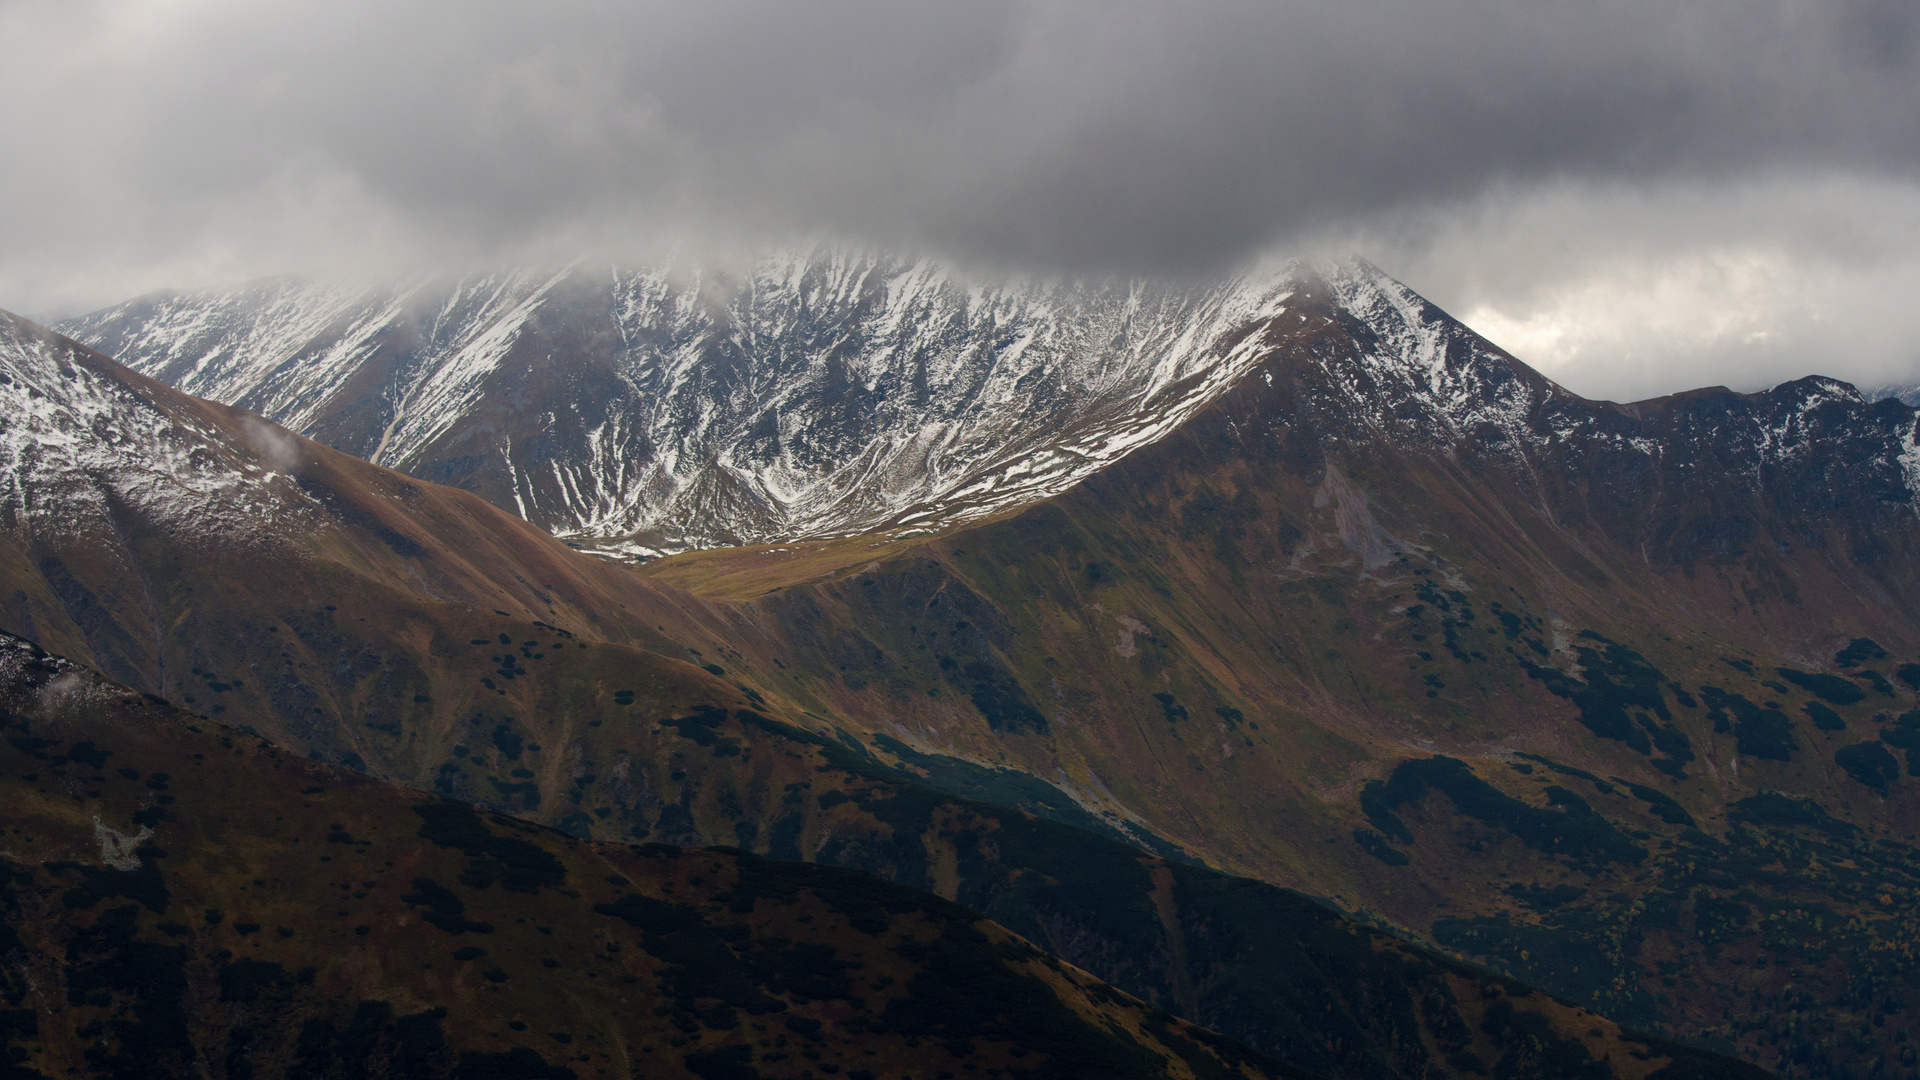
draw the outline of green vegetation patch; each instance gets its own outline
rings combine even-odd
[[[1801,706],[1808,715],[1817,729],[1825,731],[1844,731],[1847,727],[1845,720],[1831,708],[1818,701],[1808,701]]]
[[[1483,1017],[1482,1028],[1502,1048],[1502,1055],[1494,1066],[1494,1076],[1503,1078],[1520,1076],[1551,1077],[1561,1080],[1606,1080],[1613,1075],[1608,1063],[1594,1060],[1583,1043],[1577,1039],[1564,1037],[1553,1031],[1546,1018],[1536,1013],[1518,1011],[1507,997],[1503,996],[1489,1003]]]
[[[442,1024],[448,1013],[443,1006],[397,1018],[391,1004],[378,1000],[358,1001],[343,1027],[328,1016],[311,1020],[302,1027],[295,1050],[295,1062],[287,1075],[295,1077],[367,1076],[369,1063],[384,1065],[384,1076],[436,1076],[445,1074],[450,1053]],[[503,1078],[545,1080],[549,1074],[494,1069],[495,1061],[475,1062],[476,1054],[468,1053],[450,1075],[465,1080]],[[506,1059],[509,1053],[480,1057]]]
[[[1152,695],[1162,708],[1165,720],[1170,723],[1176,723],[1188,719],[1189,715],[1188,710],[1172,694],[1161,692]]]
[[[472,888],[485,888],[497,881],[507,890],[536,893],[543,887],[559,888],[565,881],[565,869],[556,857],[535,844],[517,838],[496,835],[488,829],[472,806],[450,801],[438,800],[414,805],[413,811],[424,823],[418,835],[440,846],[456,848],[466,853],[469,861],[459,880]]]
[[[1637,926],[1620,927],[1588,907],[1558,912],[1551,923],[1518,922],[1504,914],[1441,918],[1432,924],[1432,938],[1446,947],[1485,957],[1520,979],[1551,983],[1559,992],[1616,1018],[1647,1019],[1653,1016],[1634,961],[1642,936]]]
[[[876,744],[902,762],[924,772],[924,781],[933,787],[961,797],[1002,806],[1016,807],[1049,819],[1084,828],[1093,832],[1126,839],[1113,825],[1085,809],[1060,789],[1023,770],[993,768],[951,756],[922,753],[888,735],[877,733],[873,737]]]
[[[1165,1061],[1136,1044],[1122,1043],[1067,1008],[1038,978],[1012,968],[1008,961],[1024,957],[1003,955],[971,921],[948,921],[938,938],[927,942],[904,940],[896,949],[920,968],[901,994],[890,1000],[882,1016],[887,1026],[911,1038],[939,1039],[955,1057],[969,1056],[979,1041],[1009,1042],[1020,1057],[1039,1052],[1049,1058],[1039,1076],[1067,1079],[1155,1074]],[[1174,1047],[1184,1040],[1174,1031],[1155,1032]]]
[[[984,661],[974,660],[966,663],[961,670],[970,686],[969,699],[994,731],[1009,734],[1028,732],[1043,734],[1049,729],[1046,717],[1031,701],[1012,674]]]
[[[722,737],[717,731],[727,718],[727,709],[713,706],[701,706],[694,709],[689,715],[660,721],[662,726],[671,728],[682,737],[693,741],[696,745],[713,748],[713,756],[718,757],[732,756],[740,753],[740,745],[737,741]]]
[[[414,892],[400,896],[401,901],[421,908],[422,920],[450,934],[459,935],[469,932],[492,933],[494,928],[489,923],[466,920],[465,915],[465,904],[453,891],[427,878],[415,878],[412,883]]]
[[[1558,668],[1537,665],[1522,657],[1521,662],[1530,677],[1541,680],[1549,692],[1575,703],[1581,722],[1599,737],[1623,742],[1642,753],[1651,755],[1657,746],[1647,729],[1661,735],[1660,751],[1681,765],[1693,755],[1677,729],[1667,736],[1672,717],[1662,694],[1662,674],[1635,651],[1589,630],[1578,636],[1599,646],[1575,645],[1585,676],[1584,680],[1572,678]],[[1663,723],[1636,723],[1630,708],[1650,709]]]
[[[1848,705],[1857,703],[1865,698],[1865,692],[1853,682],[1843,677],[1824,673],[1809,673],[1786,667],[1778,667],[1774,670],[1782,678],[1833,704]]]
[[[1408,856],[1393,848],[1387,838],[1369,829],[1357,829],[1351,834],[1354,841],[1369,854],[1390,866],[1407,866],[1411,861]]]
[[[1883,793],[1887,791],[1888,782],[1898,779],[1900,772],[1898,762],[1879,741],[1868,741],[1844,747],[1834,753],[1834,760],[1853,780]]]
[[[522,1046],[501,1052],[466,1051],[462,1053],[459,1064],[449,1076],[449,1080],[577,1080],[578,1074],[570,1068],[558,1065],[549,1065],[541,1054],[531,1048]],[[694,1055],[688,1055],[687,1064],[691,1070]],[[409,1075],[396,1071],[395,1075]]]
[[[1615,791],[1611,784],[1589,771],[1561,764],[1543,756],[1518,751],[1514,756],[1538,763],[1558,774],[1586,780],[1603,794],[1611,794]]]
[[[1908,711],[1880,731],[1880,740],[1888,745],[1903,749],[1906,757],[1908,775],[1920,777],[1920,711]]]
[[[56,872],[78,874],[83,878],[82,883],[66,890],[62,896],[63,907],[83,910],[91,908],[103,900],[121,898],[134,900],[156,914],[164,914],[170,902],[170,895],[150,848],[142,848],[135,853],[141,857],[141,865],[137,870],[129,871],[91,867],[72,862],[55,862],[46,864],[45,869]]]
[[[1762,759],[1788,761],[1800,746],[1793,733],[1791,719],[1777,708],[1764,708],[1738,693],[1732,693],[1710,685],[1701,687],[1701,692],[1711,709],[1720,713],[1731,713],[1734,719],[1731,730],[1735,736],[1737,752]]]
[[[1622,780],[1634,797],[1649,804],[1651,812],[1662,820],[1671,824],[1681,825],[1691,828],[1696,827],[1696,822],[1684,808],[1669,796],[1664,793],[1652,788]]]
[[[1568,884],[1550,886],[1528,883],[1512,883],[1505,890],[1508,895],[1529,907],[1544,911],[1559,908],[1578,900],[1586,894],[1586,889]]]
[[[1888,653],[1870,638],[1854,638],[1845,648],[1837,652],[1834,658],[1835,665],[1841,667],[1855,667],[1872,660],[1886,659]]]
[[[751,912],[757,899],[768,898],[784,904],[794,902],[803,888],[845,917],[854,928],[870,935],[885,931],[891,922],[888,916],[923,912],[946,918],[972,920],[980,916],[932,894],[910,889],[876,876],[845,868],[809,863],[778,862],[731,849],[715,849],[728,851],[737,858],[738,883],[725,898],[735,912]]]
[[[1833,817],[1818,803],[1808,798],[1796,798],[1777,792],[1763,792],[1732,804],[1728,807],[1727,816],[1730,823],[1778,827],[1810,827],[1837,838],[1851,838],[1855,831],[1854,825]]]
[[[1870,683],[1878,693],[1888,697],[1897,697],[1896,691],[1890,682],[1878,672],[1870,669],[1864,669],[1853,674],[1853,678]]]
[[[186,947],[142,939],[138,932],[138,907],[130,904],[105,910],[92,925],[75,929],[69,939],[65,963],[66,1003],[70,1008],[87,1004],[114,1008],[114,1044],[96,1045],[88,1063],[99,1074],[116,1077],[190,1075],[197,1055],[192,1043],[185,999],[188,987]]]
[[[1565,809],[1544,810],[1508,795],[1477,777],[1463,761],[1444,756],[1402,762],[1386,782],[1372,781],[1362,790],[1361,807],[1380,831],[1411,841],[1411,834],[1393,811],[1400,806],[1420,800],[1431,789],[1446,794],[1462,814],[1510,832],[1528,846],[1552,854],[1563,854],[1580,861],[1640,863],[1647,854],[1576,795],[1563,788],[1550,789],[1550,798]]]
[[[1750,927],[1753,911],[1747,904],[1702,893],[1695,898],[1694,911],[1696,934],[1704,943],[1719,944],[1758,932]]]
[[[661,973],[661,987],[675,1003],[675,1019],[681,1030],[691,1035],[703,1027],[715,1030],[738,1028],[737,1009],[756,1015],[787,1011],[788,1004],[765,993],[759,980],[728,942],[746,942],[746,929],[710,923],[696,907],[629,893],[613,903],[596,905],[594,910],[601,915],[620,919],[642,931],[642,947],[666,965]],[[702,997],[720,1002],[718,1006],[697,1010],[694,1003]]]

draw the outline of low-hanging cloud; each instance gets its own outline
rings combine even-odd
[[[1673,388],[1676,366],[1705,380],[1769,349],[1782,369],[1911,370],[1920,331],[1886,311],[1877,330],[1838,340],[1807,328],[1861,316],[1877,283],[1914,280],[1920,125],[1920,9],[1902,0],[1742,0],[1577,2],[1368,0],[1339,6],[1195,0],[1182,4],[972,0],[968,3],[463,1],[0,0],[0,140],[0,304],[42,313],[78,310],[161,285],[192,286],[272,272],[594,256],[630,258],[689,244],[723,249],[823,236],[1026,270],[1174,274],[1211,272],[1274,246],[1354,246],[1588,393]],[[1757,308],[1780,301],[1801,307],[1768,323]],[[1687,319],[1705,303],[1712,333]]]

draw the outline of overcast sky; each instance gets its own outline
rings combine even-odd
[[[829,2],[693,3],[449,0],[0,0],[0,306],[42,316],[77,312],[158,287],[198,287],[284,271],[397,273],[421,267],[593,255],[642,259],[670,247],[739,250],[823,236],[1026,272],[1212,274],[1269,251],[1361,253],[1579,393],[1627,399],[1713,382],[1748,388],[1815,371],[1866,382],[1920,379],[1920,7],[1906,0],[1365,0],[1313,3]]]

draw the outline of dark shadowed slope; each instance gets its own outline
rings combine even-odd
[[[712,1080],[830,1075],[935,1077],[960,1071],[1042,1078],[1303,1076],[1116,991],[952,903],[857,872],[759,859],[742,853],[596,844],[305,761],[240,732],[181,715],[10,639],[0,647],[0,689],[7,742],[0,752],[6,878],[0,886],[4,1067],[8,1076],[434,1077],[539,1080],[595,1076],[690,1075]]]
[[[8,807],[4,889],[8,1060],[17,1075],[544,1077],[687,1073],[704,1077],[847,1075],[929,1076],[979,1070],[1031,1077],[1303,1075],[1125,996],[950,902],[851,870],[769,861],[738,852],[598,844],[302,760],[250,735],[157,705],[18,641],[0,646],[0,797]],[[1056,935],[1070,925],[1093,957],[1151,982],[1166,958],[1192,956],[1173,997],[1201,996],[1219,1021],[1344,1076],[1496,1075],[1542,1077],[1747,1077],[1750,1068],[1634,1035],[1519,985],[1441,962],[1272,888],[1146,858],[1072,830],[935,796],[834,751],[817,772],[856,850],[899,855],[920,842],[900,827],[929,810],[944,828],[921,849],[963,876],[962,892]],[[823,747],[762,718],[681,724],[722,744],[801,756]],[[892,826],[892,842],[863,840],[862,814]],[[1051,873],[1007,862],[1039,853]]]

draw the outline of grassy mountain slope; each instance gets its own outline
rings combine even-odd
[[[733,844],[772,855],[860,867],[959,900],[1114,984],[1304,1067],[1336,1075],[1462,1074],[1509,1059],[1480,980],[1271,887],[1189,867],[1188,859],[1308,892],[1539,982],[1593,1012],[1706,1040],[1804,1075],[1907,1061],[1908,967],[1904,778],[1883,763],[1906,739],[1904,564],[1858,543],[1882,518],[1828,514],[1829,535],[1787,550],[1765,533],[1766,506],[1661,525],[1659,545],[1601,520],[1645,491],[1605,472],[1528,487],[1465,448],[1451,458],[1372,438],[1361,421],[1325,409],[1326,358],[1354,344],[1331,314],[1275,337],[1269,366],[1177,432],[1059,498],[960,533],[920,540],[880,537],[671,559],[639,576],[576,556],[505,515],[427,516],[461,497],[300,444],[291,472],[315,504],[364,507],[251,547],[219,529],[155,529],[140,506],[79,537],[35,532],[1,563],[16,594],[46,595],[26,631],[173,681],[128,681],[305,753],[605,840]],[[1634,1070],[1666,1053],[1648,1044],[1615,1054],[1608,1022],[1534,997],[1568,1067]],[[1870,635],[1889,656],[1860,654],[1862,699],[1810,702],[1836,647]],[[218,445],[249,455],[243,414],[208,414]],[[97,616],[154,629],[145,652],[100,632]],[[161,389],[121,380],[162,410],[187,409]],[[1682,516],[1714,500],[1690,495],[1654,508]],[[120,545],[93,561],[73,555],[101,535]],[[440,564],[475,568],[455,594]],[[79,365],[118,379],[103,357]]]
[[[684,555],[647,567],[648,575],[750,607],[778,632],[793,695],[905,765],[965,761],[1046,779],[1086,812],[1241,874],[1313,890],[1635,1024],[1659,1024],[1800,1076],[1913,1065],[1907,1034],[1920,1017],[1911,901],[1915,875],[1917,709],[1913,563],[1914,513],[1885,487],[1854,434],[1909,422],[1912,416],[1794,386],[1751,398],[1711,391],[1632,407],[1551,401],[1533,421],[1595,432],[1593,440],[1668,439],[1668,472],[1649,476],[1601,448],[1516,470],[1498,448],[1467,442],[1440,456],[1327,406],[1329,358],[1356,347],[1330,312],[1323,331],[1282,344],[1267,367],[1177,432],[1049,502],[957,534],[860,550],[848,543]],[[1715,440],[1772,409],[1789,411],[1822,444],[1775,461],[1757,494],[1738,448]]]
[[[610,642],[669,659],[688,679],[705,679],[687,649],[712,641],[717,618],[704,603],[678,590],[664,590],[573,551],[543,532],[465,492],[413,480],[292,435],[247,412],[183,395],[27,321],[0,314],[0,397],[5,399],[4,521],[0,521],[0,615],[7,627],[133,686],[210,714],[232,710],[305,743],[340,752],[355,750],[368,718],[430,729],[441,708],[393,708],[434,690],[444,665],[471,684],[465,666],[490,672],[500,666],[489,658],[467,666],[470,623],[508,618],[520,630]]]
[[[780,1076],[1119,1076],[1213,1077],[1298,1075],[1112,989],[957,905],[853,871],[657,845],[600,845],[304,760],[266,742],[155,704],[9,638],[0,657],[7,740],[0,752],[0,801],[7,807],[0,933],[6,1076],[440,1077],[542,1080],[573,1076],[692,1075],[714,1080]]]
[[[1173,1052],[1168,1075],[1227,1075],[1210,1056],[1269,1073],[1283,1070],[1114,994],[948,902],[845,869],[648,844],[595,844],[297,758],[255,737],[152,703],[15,641],[2,653],[8,725],[0,783],[9,812],[8,953],[20,975],[6,990],[18,1061],[46,1071],[122,1075],[155,1052],[171,1067],[221,1060],[228,1075],[326,1075],[339,1055],[424,1053],[422,1068],[476,1070],[523,1046],[589,1074],[654,1069],[678,1053],[695,1065],[741,1057],[742,1020],[756,1032],[761,1073],[783,1076],[825,1059],[872,1071],[938,1065],[933,1040],[953,1049],[1000,1032],[1008,1046],[961,1061],[1078,1076],[1063,1064],[1020,1060],[1070,1042],[1095,1075],[1157,1075],[1153,1060],[1099,1045],[1077,1021],[1009,980],[980,955],[1041,979],[1078,1015],[1118,1024],[1136,1043]],[[943,796],[844,748],[753,714],[706,711],[675,724],[704,761],[772,758],[802,780],[785,786],[771,848],[924,881],[1140,988],[1154,999],[1283,1056],[1343,1076],[1447,1075],[1482,1071],[1531,1076],[1740,1076],[1734,1064],[1624,1031],[1586,1010],[1431,956],[1281,889],[1151,857],[1054,822]],[[943,982],[964,992],[942,1010],[1004,995],[1036,1018],[979,1016],[949,1030],[894,999]],[[755,807],[729,786],[712,798],[682,800],[689,817],[752,823]],[[695,986],[689,964],[733,963],[703,936],[710,930],[739,956],[751,985]],[[870,984],[864,992],[828,962],[836,948]],[[188,1023],[194,1002],[220,1001],[218,1022]],[[645,1000],[645,955],[655,958],[653,1004]],[[916,965],[948,965],[916,984]]]

